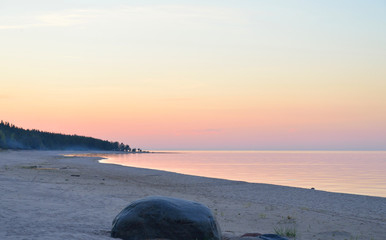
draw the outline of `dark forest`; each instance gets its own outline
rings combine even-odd
[[[0,149],[36,150],[93,150],[116,151],[123,151],[127,152],[136,151],[131,149],[128,145],[122,143],[103,140],[90,137],[71,135],[47,132],[36,130],[23,129],[7,122],[1,121],[0,124]]]

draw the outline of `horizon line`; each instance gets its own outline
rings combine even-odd
[[[301,152],[312,151],[333,151],[337,152],[339,151],[344,152],[342,151],[359,152],[370,151],[374,152],[379,151],[386,151],[386,149],[336,149],[146,149],[149,151],[258,151],[265,152],[276,151],[280,152],[280,151],[284,152],[287,151],[298,152],[303,151]]]

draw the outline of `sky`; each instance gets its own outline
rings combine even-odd
[[[326,0],[322,1],[290,0],[155,1],[43,0],[0,0],[0,118],[21,127],[61,133],[91,136],[107,140],[123,142],[133,147],[152,150],[162,149],[209,150],[386,150],[386,13],[386,1]]]

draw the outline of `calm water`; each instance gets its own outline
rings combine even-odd
[[[109,159],[101,160],[102,163],[112,163],[121,165],[162,170],[193,175],[244,181],[258,183],[265,183],[306,188],[314,187],[319,190],[386,197],[386,151],[370,152],[342,152],[312,151],[308,152],[278,151],[180,151],[175,152],[148,154],[118,154],[102,155]]]

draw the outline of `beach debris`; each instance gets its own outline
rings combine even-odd
[[[316,235],[317,238],[324,239],[334,239],[332,238],[339,239],[354,239],[354,236],[350,233],[345,231],[339,230],[333,230],[335,231],[331,231],[321,232],[317,234]]]
[[[288,239],[278,235],[274,234],[262,234],[264,235],[260,235],[257,239],[266,240],[288,240]]]
[[[59,168],[54,168],[44,167],[37,165],[34,165],[30,166],[21,166],[22,169],[26,169],[41,170],[59,170]]]
[[[111,233],[111,237],[127,240],[151,239],[190,240],[221,240],[221,232],[219,226],[214,217],[210,209],[200,203],[176,198],[157,196],[153,196],[142,199],[133,202],[121,211],[114,219]]]
[[[260,233],[247,233],[241,236],[242,237],[257,237],[263,235]]]
[[[288,240],[287,238],[280,236],[276,234],[269,234],[251,233],[247,233],[241,236],[232,236],[228,234],[224,234],[222,240]]]
[[[34,165],[32,166],[21,166],[21,168],[26,169],[36,169],[40,167],[41,166]]]

